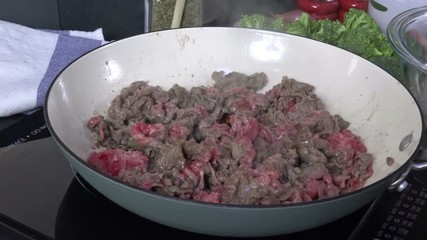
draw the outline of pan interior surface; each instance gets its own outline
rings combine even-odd
[[[92,148],[94,140],[86,125],[89,118],[95,114],[106,115],[106,110],[112,99],[119,94],[121,89],[134,81],[145,80],[152,84],[167,89],[176,84],[189,88],[195,86],[212,84],[211,75],[214,71],[222,70],[227,72],[236,71],[248,74],[263,72],[267,74],[269,82],[264,91],[279,83],[284,75],[315,86],[316,92],[331,113],[338,114],[351,123],[349,129],[361,137],[368,149],[374,156],[374,174],[365,185],[370,185],[388,176],[407,162],[418,148],[423,126],[420,111],[412,96],[400,83],[387,73],[371,63],[347,51],[312,40],[292,35],[249,29],[210,27],[212,28],[192,28],[171,30],[149,33],[114,42],[93,51],[74,62],[61,73],[51,87],[46,104],[46,112],[50,129],[58,142],[75,162],[84,163]],[[401,139],[412,133],[412,140],[403,151],[398,150]],[[385,160],[390,156],[395,162],[389,166]]]

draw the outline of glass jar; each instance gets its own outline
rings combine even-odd
[[[171,28],[171,26],[175,8],[176,0],[148,0],[146,3],[148,11],[148,32],[162,30]],[[185,2],[183,14],[182,16],[181,27],[193,27],[202,26],[202,15],[203,9],[202,5],[203,1],[201,0],[186,0]]]
[[[424,117],[424,121],[427,127],[427,6],[408,10],[399,14],[390,21],[387,30],[387,35],[392,46],[401,58],[401,60],[404,76],[403,83],[413,95],[420,107]]]

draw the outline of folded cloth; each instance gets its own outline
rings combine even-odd
[[[17,24],[0,20],[0,117],[4,117],[32,110],[43,105],[47,91],[52,81],[59,73],[63,69],[70,63],[85,53],[106,43],[103,36],[102,29],[100,28],[92,32],[77,31],[73,30],[67,31],[61,31],[34,29]]]

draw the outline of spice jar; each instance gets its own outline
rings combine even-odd
[[[155,31],[167,29],[171,28],[175,7],[177,0],[149,0],[148,3],[149,14],[149,18],[148,31]],[[184,6],[180,27],[196,27],[202,25],[202,15],[203,9],[202,0],[186,0]]]

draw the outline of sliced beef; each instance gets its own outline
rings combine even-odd
[[[217,71],[212,74],[212,78],[215,82],[214,87],[224,90],[225,89],[238,87],[239,88],[244,88],[249,89],[255,91],[261,90],[268,82],[267,77],[265,73],[255,73],[248,76],[244,74],[237,72],[232,72],[227,74],[223,71]]]
[[[349,123],[340,116],[330,114],[316,95],[314,86],[287,77],[264,94],[258,93],[267,83],[267,76],[263,73],[248,75],[236,72],[215,72],[211,75],[215,83],[212,87],[202,86],[194,87],[188,90],[176,84],[168,91],[142,81],[136,82],[125,88],[111,103],[106,116],[94,116],[88,120],[87,126],[96,138],[95,148],[102,147],[108,150],[98,149],[89,155],[87,162],[105,173],[140,188],[171,196],[205,202],[250,205],[284,204],[308,201],[334,196],[359,189],[373,173],[372,167],[373,157],[367,150],[361,139],[348,129]]]
[[[133,170],[137,169],[138,171],[143,173],[147,171],[149,159],[138,151],[134,151],[130,152],[119,149],[113,149],[111,150],[95,151],[91,153],[88,157],[87,162],[98,169],[107,174],[113,176],[117,176],[123,171],[129,170]]]

